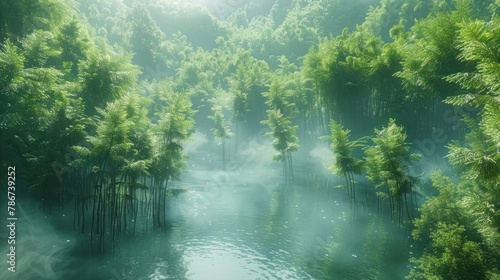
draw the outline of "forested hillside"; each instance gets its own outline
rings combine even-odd
[[[320,139],[327,138],[333,151],[332,176],[343,178],[350,202],[374,200],[393,222],[409,231],[419,248],[412,258],[408,279],[500,279],[500,0],[359,0],[219,1],[203,7],[192,1],[78,0],[2,0],[0,5],[0,133],[2,179],[5,183],[7,166],[16,166],[18,192],[42,203],[46,213],[65,207],[73,209],[75,229],[89,236],[93,252],[105,252],[123,234],[136,232],[137,217],[147,217],[144,226],[158,229],[167,227],[168,196],[179,195],[170,186],[186,169],[184,146],[198,131],[218,140],[223,163],[238,156],[228,148],[264,132],[276,152],[272,159],[283,164],[283,180],[294,180],[295,153],[311,148]],[[418,175],[412,167],[426,165],[433,171]],[[368,190],[358,187],[359,178],[365,178],[373,186]]]

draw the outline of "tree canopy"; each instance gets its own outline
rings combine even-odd
[[[285,180],[293,178],[292,154],[311,151],[320,136],[326,136],[335,157],[331,169],[335,176],[345,177],[351,205],[358,205],[355,195],[359,179],[367,186],[364,204],[369,210],[376,202],[378,213],[389,211],[392,221],[412,233],[420,249],[413,257],[408,279],[495,279],[499,277],[500,207],[500,26],[499,0],[398,0],[362,1],[334,0],[260,1],[216,11],[213,6],[201,7],[188,1],[86,0],[2,0],[0,4],[0,156],[27,173],[26,191],[42,202],[46,211],[70,203],[74,208],[74,225],[84,234],[90,235],[93,250],[104,251],[121,234],[133,234],[137,224],[162,228],[167,226],[168,199],[186,166],[185,146],[195,132],[205,133],[209,139],[222,143],[222,160],[230,159],[229,150],[255,137],[270,136],[269,142],[276,152],[271,158],[282,163]],[[436,171],[430,176],[417,171],[424,163],[445,157],[453,168],[449,173]],[[433,195],[425,194],[424,181],[434,190]]]

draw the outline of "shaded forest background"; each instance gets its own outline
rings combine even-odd
[[[226,153],[228,142],[236,143],[267,129],[277,152],[273,159],[283,162],[285,178],[292,176],[292,153],[313,143],[327,134],[337,157],[332,169],[336,175],[345,177],[350,200],[355,200],[355,177],[365,174],[395,221],[413,220],[413,236],[422,249],[414,259],[408,279],[499,279],[500,255],[500,34],[499,1],[443,0],[365,0],[227,1],[211,2],[202,7],[194,3],[169,1],[97,0],[66,1],[56,0],[1,0],[0,5],[0,135],[2,169],[15,165],[20,177],[17,186],[42,202],[46,211],[69,204],[73,207],[78,231],[91,233],[92,248],[100,251],[121,232],[134,232],[138,215],[149,216],[147,223],[156,228],[166,227],[166,197],[174,193],[168,184],[178,178],[185,165],[183,146],[196,130],[221,140],[223,162],[233,155]],[[444,156],[450,162],[453,172],[435,171],[427,181],[411,175],[412,161],[439,162]],[[426,199],[414,218],[408,208],[416,194]]]

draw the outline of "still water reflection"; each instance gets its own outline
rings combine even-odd
[[[339,184],[327,171],[320,172],[323,166],[306,164],[296,166],[296,177],[293,184],[284,184],[281,175],[281,165],[270,162],[229,164],[226,171],[222,171],[216,154],[194,154],[190,160],[188,170],[183,176],[181,182],[170,187],[181,190],[170,198],[169,227],[165,230],[152,230],[150,226],[137,230],[135,236],[122,236],[116,249],[102,256],[87,254],[88,238],[74,237],[74,230],[49,229],[48,223],[26,213],[22,224],[31,228],[22,230],[23,242],[20,246],[23,258],[18,265],[26,267],[17,279],[109,279],[115,280],[136,279],[201,279],[205,280],[286,279],[403,279],[408,270],[408,258],[411,253],[408,231],[388,223],[384,215],[376,213],[376,209],[361,203],[355,208],[345,203],[345,190],[333,187]],[[71,225],[70,215],[62,214],[55,225]]]
[[[405,231],[386,224],[383,217],[379,217],[369,209],[363,209],[362,204],[356,211],[344,202],[345,194],[341,190],[332,188],[333,184],[316,178],[324,178],[324,174],[314,178],[311,168],[297,166],[297,177],[294,184],[284,185],[280,174],[280,165],[241,166],[223,171],[214,171],[214,165],[220,164],[211,160],[217,155],[205,154],[192,158],[189,170],[175,187],[186,191],[171,198],[170,213],[171,227],[165,232],[149,232],[120,247],[107,262],[99,267],[100,276],[112,271],[112,279],[239,279],[401,279],[406,272],[408,255],[408,240]]]

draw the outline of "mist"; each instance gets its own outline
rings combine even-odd
[[[252,280],[257,279],[500,279],[500,210],[499,91],[498,80],[500,52],[498,1],[344,0],[220,0],[216,1],[118,0],[22,0],[0,2],[0,158],[2,189],[0,218],[5,222],[0,236],[0,279],[112,279]]]
[[[273,152],[269,139],[262,134],[239,144],[231,156],[240,160],[230,160],[224,170],[220,156],[220,146],[200,133],[196,133],[185,147],[188,157],[186,171],[171,188],[186,191],[169,198],[168,215],[169,227],[163,231],[152,231],[146,228],[137,230],[133,237],[124,237],[112,251],[95,256],[88,249],[89,237],[77,233],[72,227],[72,219],[69,210],[54,210],[51,215],[40,212],[40,205],[30,205],[29,210],[20,209],[17,250],[17,278],[5,271],[1,276],[5,279],[206,279],[231,279],[236,275],[243,279],[329,279],[322,266],[328,266],[342,277],[358,277],[367,257],[380,260],[398,255],[403,256],[401,263],[392,263],[394,269],[383,278],[401,277],[407,273],[406,260],[410,250],[405,231],[388,223],[380,222],[382,217],[373,210],[353,212],[343,189],[333,187],[341,182],[327,175],[332,153],[324,144],[318,144],[308,152],[303,152],[296,159],[295,183],[283,182],[282,165],[270,159]],[[393,248],[372,249],[366,257],[364,243],[374,237],[381,238],[376,242],[391,242]]]

